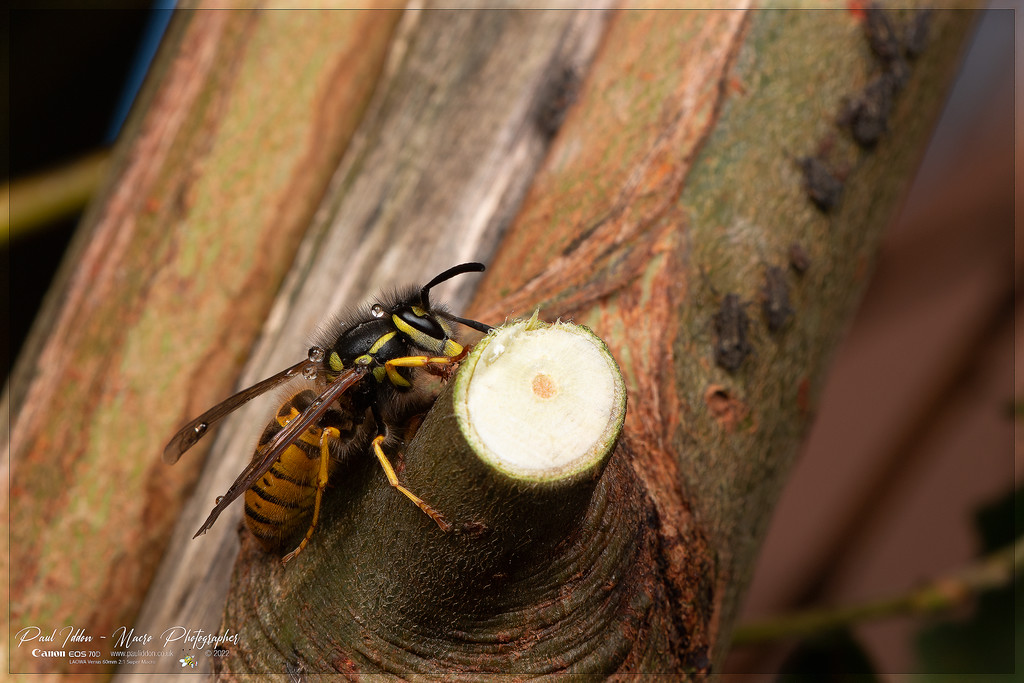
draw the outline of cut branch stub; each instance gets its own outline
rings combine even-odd
[[[462,436],[482,462],[515,481],[536,482],[560,491],[583,478],[595,479],[603,468],[624,422],[626,399],[622,376],[604,344],[585,328],[567,324],[550,325],[533,320],[511,324],[484,338],[476,347],[455,382],[452,403]]]
[[[438,536],[445,551],[417,558],[407,580],[422,572],[443,578],[458,566],[465,575],[453,583],[451,596],[427,604],[416,598],[405,612],[408,617],[419,610],[427,621],[449,622],[454,614],[479,615],[506,608],[524,597],[508,590],[519,570],[536,577],[547,571],[554,558],[551,550],[579,531],[606,493],[594,491],[610,458],[625,417],[625,389],[619,370],[604,344],[584,327],[565,324],[550,325],[533,320],[506,325],[480,341],[438,400],[407,450],[403,479],[453,524],[453,533]],[[422,543],[424,526],[435,539],[434,530],[411,508],[415,538],[408,539],[414,548]],[[393,515],[394,501],[385,488],[378,514]]]
[[[480,341],[440,396],[402,457],[391,454],[401,481],[443,515],[452,528],[447,533],[390,486],[370,457],[349,464],[328,495],[321,525],[307,549],[288,565],[265,553],[245,533],[223,625],[240,635],[229,656],[217,659],[221,672],[455,672],[480,674],[678,670],[687,664],[659,660],[687,639],[679,615],[692,600],[667,587],[656,513],[631,466],[628,447],[617,458],[611,455],[624,419],[626,399],[623,380],[605,345],[584,327],[531,320],[503,326]],[[706,640],[691,639],[699,648],[697,669],[706,663]]]

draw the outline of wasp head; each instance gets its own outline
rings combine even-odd
[[[465,263],[453,267],[441,273],[421,288],[416,301],[401,301],[390,310],[391,320],[397,330],[416,346],[439,356],[455,357],[463,352],[463,346],[454,340],[456,322],[485,333],[489,332],[492,328],[482,323],[455,316],[440,308],[432,308],[428,297],[431,288],[460,274],[471,272],[480,272],[484,270],[484,265],[479,263]]]

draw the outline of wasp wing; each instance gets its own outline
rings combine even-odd
[[[181,428],[169,442],[163,452],[163,461],[168,464],[175,464],[184,453],[197,443],[208,432],[210,427],[249,401],[300,374],[308,367],[316,368],[316,363],[307,359],[239,392],[208,410]]]
[[[365,367],[351,368],[340,375],[296,418],[288,423],[266,446],[262,456],[254,458],[239,475],[225,494],[218,499],[216,505],[202,526],[195,534],[194,538],[206,532],[214,523],[224,509],[249,488],[272,467],[287,447],[296,441],[304,432],[324,415],[334,402],[366,375]]]

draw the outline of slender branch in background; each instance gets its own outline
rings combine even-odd
[[[56,167],[6,184],[0,195],[0,220],[4,221],[0,239],[10,241],[56,220],[72,215],[83,208],[96,189],[106,171],[110,154],[109,150],[101,149]]]
[[[950,575],[937,578],[902,595],[856,605],[832,608],[820,608],[743,624],[734,631],[732,646],[756,644],[790,638],[802,638],[871,620],[906,615],[924,616],[937,613],[963,604],[969,599],[983,592],[1007,586],[1024,570],[1024,537],[1013,544],[986,556]]]

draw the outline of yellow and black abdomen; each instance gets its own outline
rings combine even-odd
[[[336,470],[343,452],[347,450],[362,419],[354,420],[352,414],[339,406],[328,411],[317,424],[309,428],[293,443],[286,448],[271,468],[244,493],[246,525],[267,551],[279,551],[309,527],[315,502],[318,474],[321,462],[321,442],[324,429],[332,427],[340,432],[340,438],[329,437],[332,456],[328,465],[329,476]],[[293,419],[297,418],[317,396],[312,390],[304,390],[283,404],[262,434],[253,458],[259,458],[273,438]]]

